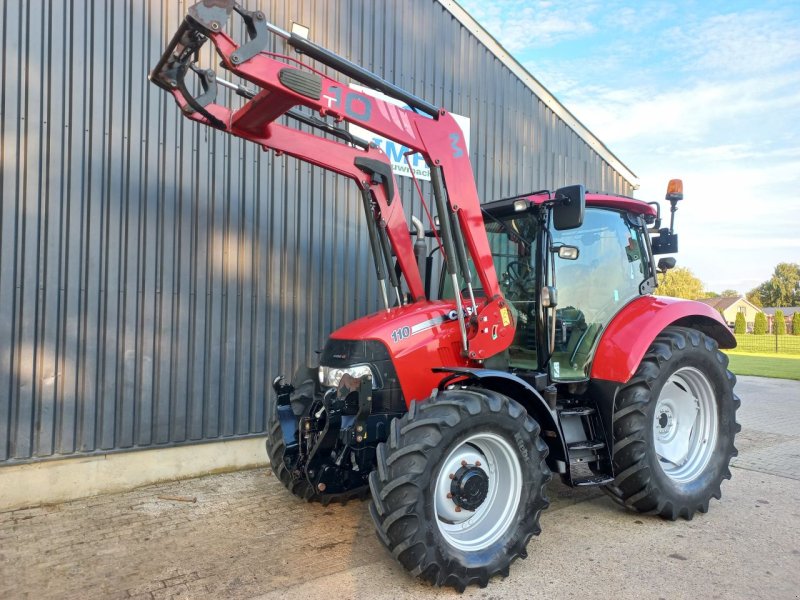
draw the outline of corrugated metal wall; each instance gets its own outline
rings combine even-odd
[[[286,158],[269,156],[242,142],[182,119],[172,99],[145,79],[191,3],[169,0],[124,0],[58,2],[35,0],[2,3],[0,161],[0,463],[252,435],[265,431],[264,401],[270,379],[304,361],[312,364],[329,331],[378,307],[358,197],[348,181]],[[254,1],[270,20],[285,27],[293,20],[310,26],[312,39],[364,65],[422,97],[472,118],[471,153],[481,196],[486,199],[579,181],[594,189],[629,194],[630,186],[545,106],[435,0]],[[410,211],[421,212],[408,181],[400,182]]]

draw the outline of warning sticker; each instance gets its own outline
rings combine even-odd
[[[503,326],[509,326],[511,321],[508,309],[509,308],[503,307],[500,309],[500,313],[502,321]]]

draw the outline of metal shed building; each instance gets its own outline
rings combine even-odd
[[[346,180],[186,121],[169,97],[146,79],[191,2],[152,0],[48,2],[2,3],[0,122],[0,465],[264,435],[265,399],[271,379],[305,361],[312,363],[330,330],[379,307],[357,190]],[[471,160],[482,200],[573,183],[608,192],[631,194],[636,177],[457,4],[447,0],[258,0],[245,3],[263,10],[271,22],[287,27],[292,20],[310,27],[310,38],[421,97],[471,119]],[[421,214],[410,181],[399,182],[410,213]]]

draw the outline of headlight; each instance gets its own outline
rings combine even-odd
[[[359,379],[366,375],[372,376],[372,388],[376,390],[379,386],[379,382],[369,365],[356,365],[351,367],[341,368],[320,366],[318,374],[320,385],[328,387],[338,387],[340,380],[346,373],[355,379]]]

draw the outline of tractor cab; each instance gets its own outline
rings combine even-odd
[[[486,229],[502,291],[512,310],[517,326],[513,342],[505,352],[487,361],[487,367],[524,373],[548,370],[551,381],[560,382],[588,381],[592,355],[604,329],[624,306],[637,297],[651,292],[655,286],[655,274],[647,229],[655,220],[656,210],[649,204],[627,197],[583,192],[579,185],[552,193],[542,192],[495,201],[483,206]],[[442,288],[444,298],[453,298],[453,287],[445,277]]]

